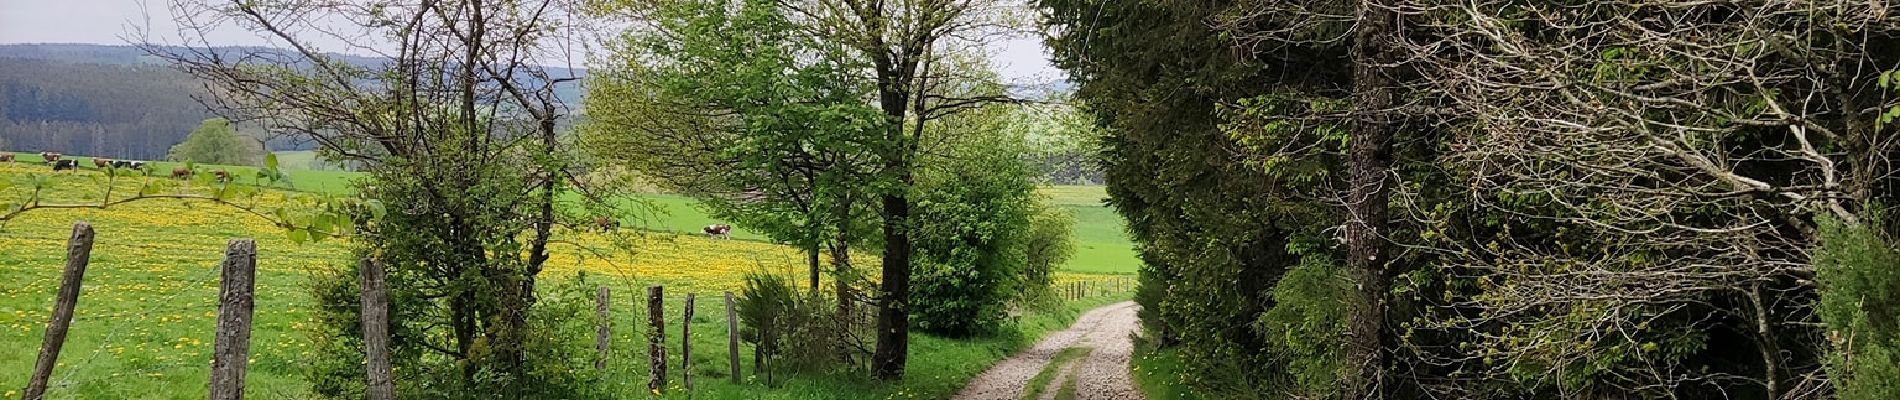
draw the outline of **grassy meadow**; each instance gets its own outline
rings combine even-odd
[[[1074,237],[1077,246],[1075,256],[1063,267],[1069,271],[1092,273],[1134,273],[1140,264],[1131,240],[1126,234],[1122,217],[1106,204],[1107,195],[1104,186],[1046,186],[1038,190],[1054,204],[1069,211],[1075,216]],[[687,197],[673,194],[643,194],[638,201],[644,206],[630,208],[638,210],[627,226],[655,231],[696,234],[706,225],[717,221]],[[356,173],[322,169],[323,165],[311,151],[277,152],[281,166],[290,174],[291,187],[301,190],[325,193],[337,193],[347,189],[348,178]],[[732,236],[742,240],[768,240],[755,232],[738,227]]]
[[[122,398],[181,399],[205,397],[215,319],[219,263],[227,239],[257,238],[259,252],[249,392],[253,398],[309,398],[312,394],[303,376],[313,350],[309,333],[317,306],[308,290],[314,274],[333,273],[349,259],[349,244],[337,240],[296,245],[267,220],[228,206],[195,201],[145,200],[104,209],[42,209],[28,212],[0,227],[0,273],[10,277],[0,283],[0,372],[0,398],[16,398],[34,362],[59,280],[65,245],[74,221],[89,221],[98,232],[72,330],[55,372],[49,398]],[[696,398],[835,399],[945,397],[996,360],[1022,348],[1045,332],[1063,327],[1081,311],[1127,295],[1089,298],[1025,316],[1016,334],[970,340],[954,340],[918,335],[913,339],[909,378],[901,385],[874,384],[852,375],[806,377],[767,391],[748,362],[742,384],[729,383],[724,361],[725,325],[719,292],[739,290],[745,273],[758,272],[802,276],[802,256],[796,249],[750,240],[712,240],[697,235],[625,230],[617,234],[566,232],[544,275],[544,289],[556,288],[581,273],[614,291],[615,357],[610,372],[617,397],[635,397],[645,392],[644,339],[635,328],[646,324],[635,302],[649,285],[666,285],[669,319],[677,319],[687,293],[699,293],[692,338]],[[0,164],[0,204],[20,202],[31,196],[34,179],[46,179],[40,198],[47,203],[99,202],[108,181],[100,171],[54,172],[41,163]],[[652,201],[672,212],[661,222],[692,230],[706,221],[686,198],[657,196]],[[121,177],[111,181],[117,197],[134,191],[145,182],[166,181],[165,191],[204,192],[203,183],[171,184],[164,177]],[[348,175],[308,175],[291,172],[297,190],[347,183]],[[271,190],[238,203],[267,205],[310,193]],[[1063,272],[1058,281],[1118,279],[1112,276]],[[666,338],[679,348],[677,321]],[[689,398],[684,390],[671,390],[666,397]],[[874,268],[875,257],[860,257],[866,268]],[[591,332],[572,339],[591,344]]]

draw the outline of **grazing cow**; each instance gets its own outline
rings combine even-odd
[[[55,163],[61,159],[62,155],[61,153],[53,152],[41,152],[40,154],[44,161],[50,164]]]
[[[144,162],[140,161],[114,160],[110,163],[110,168],[121,169],[131,169],[138,170],[143,169]]]
[[[16,157],[14,153],[6,152],[0,152],[0,162],[10,162],[8,163],[14,162]]]
[[[703,232],[710,238],[731,239],[730,234],[732,230],[732,226],[725,224],[712,224],[703,228]]]
[[[189,179],[193,176],[193,171],[189,168],[184,167],[180,166],[182,167],[177,167],[172,171],[171,176],[172,178],[181,179]]]
[[[53,162],[53,171],[74,171],[78,169],[78,164],[77,160],[59,160]]]
[[[113,160],[105,158],[100,158],[96,157],[92,159],[92,161],[96,168],[108,168],[113,164]]]
[[[611,232],[618,229],[621,223],[617,220],[609,217],[601,216],[602,217],[597,217],[592,221],[595,228],[599,229],[603,232]]]
[[[216,181],[220,183],[227,183],[231,181],[231,175],[228,171],[224,170],[217,170],[212,172],[216,176]]]

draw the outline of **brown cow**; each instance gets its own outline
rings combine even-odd
[[[44,161],[50,164],[55,163],[61,159],[62,155],[61,153],[53,152],[41,152],[40,154]]]
[[[92,159],[92,161],[96,168],[107,168],[111,167],[113,160],[106,158],[102,158],[96,157]]]
[[[221,169],[221,170],[212,171],[216,178],[217,182],[222,183],[226,183],[230,182],[231,178],[231,174],[227,171]]]
[[[610,232],[618,229],[620,225],[619,221],[609,217],[602,216],[594,218],[594,227],[599,229],[604,232]]]
[[[8,162],[10,163],[15,161],[16,154],[8,152],[0,152],[0,162]]]
[[[181,167],[175,167],[171,174],[171,178],[182,179],[189,179],[193,176],[193,172],[190,168],[179,166]]]

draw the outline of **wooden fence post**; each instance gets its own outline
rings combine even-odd
[[[29,382],[23,392],[23,400],[39,400],[43,398],[49,379],[67,335],[80,292],[85,270],[89,263],[90,253],[94,240],[94,229],[87,222],[75,222],[68,246],[68,252],[60,286],[56,293],[55,306],[47,327],[42,346]]]
[[[243,398],[254,304],[254,281],[256,250],[255,241],[248,239],[235,239],[230,242],[223,265],[223,273],[221,281],[219,313],[210,380],[210,400],[239,400]]]
[[[390,354],[390,334],[388,328],[388,315],[389,301],[386,283],[386,269],[383,263],[366,257],[361,261],[360,270],[362,285],[360,296],[362,329],[366,355],[366,398],[372,400],[393,400],[395,395]]]
[[[596,342],[598,357],[595,365],[596,369],[603,370],[607,368],[608,360],[610,353],[611,329],[611,315],[610,310],[611,292],[609,286],[603,285],[598,288],[596,312],[599,318]]]
[[[729,365],[732,383],[741,383],[741,369],[739,349],[740,334],[738,328],[738,324],[734,301],[734,294],[728,290],[724,294],[727,324]]]
[[[650,369],[649,390],[656,392],[663,390],[665,385],[667,364],[664,341],[663,286],[654,285],[648,288],[649,345]]]
[[[685,389],[690,393],[692,389],[691,372],[690,362],[691,358],[691,343],[690,328],[695,308],[695,293],[688,293],[686,298],[685,307],[683,313],[681,333],[681,363],[682,383]]]

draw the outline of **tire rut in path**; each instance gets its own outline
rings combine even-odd
[[[951,399],[958,400],[1019,400],[1025,395],[1028,382],[1047,367],[1056,354],[1069,347],[1092,347],[1086,357],[1073,363],[1073,372],[1056,380],[1051,387],[1060,387],[1062,379],[1074,379],[1077,400],[1140,400],[1145,398],[1132,384],[1129,366],[1133,346],[1130,336],[1140,328],[1136,312],[1139,307],[1131,300],[1094,309],[1084,313],[1069,329],[1051,334],[1031,348],[1003,360],[973,380]]]

